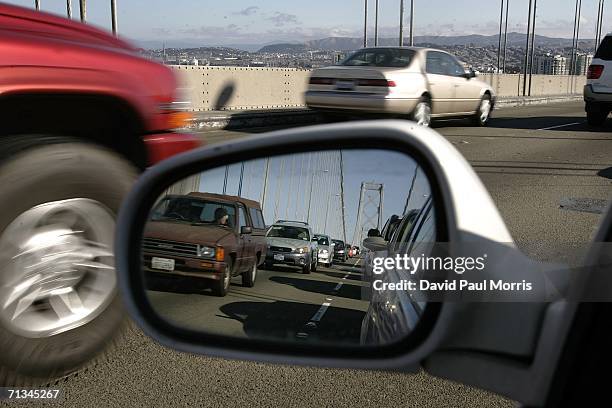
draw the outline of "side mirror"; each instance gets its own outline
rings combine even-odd
[[[542,378],[534,365],[517,366],[517,357],[555,368],[551,353],[535,355],[544,338],[564,340],[555,333],[572,320],[560,305],[545,297],[549,287],[542,277],[542,265],[520,254],[491,197],[472,167],[450,142],[434,131],[407,121],[368,121],[283,130],[184,153],[152,167],[141,176],[123,202],[116,227],[115,260],[120,288],[129,314],[146,333],[167,347],[210,356],[276,363],[413,372],[424,366],[428,372],[499,392],[518,400],[524,391],[529,405],[546,393],[546,387],[533,387],[534,378]],[[385,241],[380,237],[367,237],[365,233],[393,214],[406,215],[415,208],[420,210],[414,224],[423,233],[406,236],[422,236],[423,242],[401,242],[391,253],[420,262],[417,272],[396,264],[391,256],[382,259],[371,256],[336,265],[332,254],[312,255],[308,244],[296,238],[311,228],[332,237],[380,249]],[[260,205],[268,220],[280,208],[293,219],[272,226],[266,237],[255,235],[248,246],[236,241],[234,235],[210,222],[195,227],[180,214],[158,215],[172,200],[200,207],[204,215],[221,206]],[[193,308],[193,294],[178,291],[168,281],[183,275],[207,280],[212,293],[198,292],[200,307],[197,319],[183,311]],[[225,168],[250,170],[252,177],[247,197],[223,194]],[[288,163],[310,163],[304,182],[307,187],[287,195],[288,186],[297,185]],[[225,296],[237,288],[229,282],[241,278],[240,293],[257,295],[240,297]],[[482,283],[510,288],[498,292],[479,288]],[[412,187],[406,176],[418,172],[420,176]],[[514,388],[508,385],[508,378],[516,379]],[[257,271],[264,269],[265,282]],[[185,190],[196,185],[199,191]]]
[[[241,229],[240,233],[243,235],[247,235],[252,234],[252,227],[248,226],[242,226]]]
[[[471,68],[470,68],[465,72],[464,77],[469,80],[476,77],[476,75],[475,71]]]

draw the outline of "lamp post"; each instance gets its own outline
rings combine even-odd
[[[374,45],[377,46],[378,46],[378,26],[379,6],[379,0],[375,0],[375,22],[374,41]]]
[[[367,28],[368,8],[368,0],[365,0],[364,15],[364,27],[363,46],[364,48],[367,47]]]

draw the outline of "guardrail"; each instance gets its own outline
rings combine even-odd
[[[172,66],[178,74],[182,87],[186,88],[191,98],[192,106],[194,111],[288,109],[305,107],[303,95],[307,88],[310,70],[287,68],[184,66]],[[547,96],[580,95],[587,79],[583,76],[551,75],[532,75],[531,96]],[[490,84],[495,90],[498,97],[516,97],[522,95],[523,76],[516,74],[486,74],[478,76]]]

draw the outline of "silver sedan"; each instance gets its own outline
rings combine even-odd
[[[472,70],[468,70],[452,55],[440,50],[415,47],[378,47],[360,49],[338,64],[314,70],[309,81],[309,86],[305,96],[306,103],[311,109],[329,111],[384,113],[406,115],[421,125],[428,126],[433,118],[460,117],[471,117],[475,125],[484,126],[488,122],[495,100],[495,94],[491,86],[479,79]]]

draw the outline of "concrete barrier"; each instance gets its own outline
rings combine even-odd
[[[194,111],[241,110],[291,109],[305,107],[303,96],[308,84],[309,70],[285,68],[226,67],[190,66],[173,66],[178,75],[182,87],[187,88]],[[580,95],[587,78],[583,76],[532,75],[531,96],[539,97],[571,95]],[[479,77],[495,89],[498,98],[522,96],[523,76],[511,74],[484,74]]]

